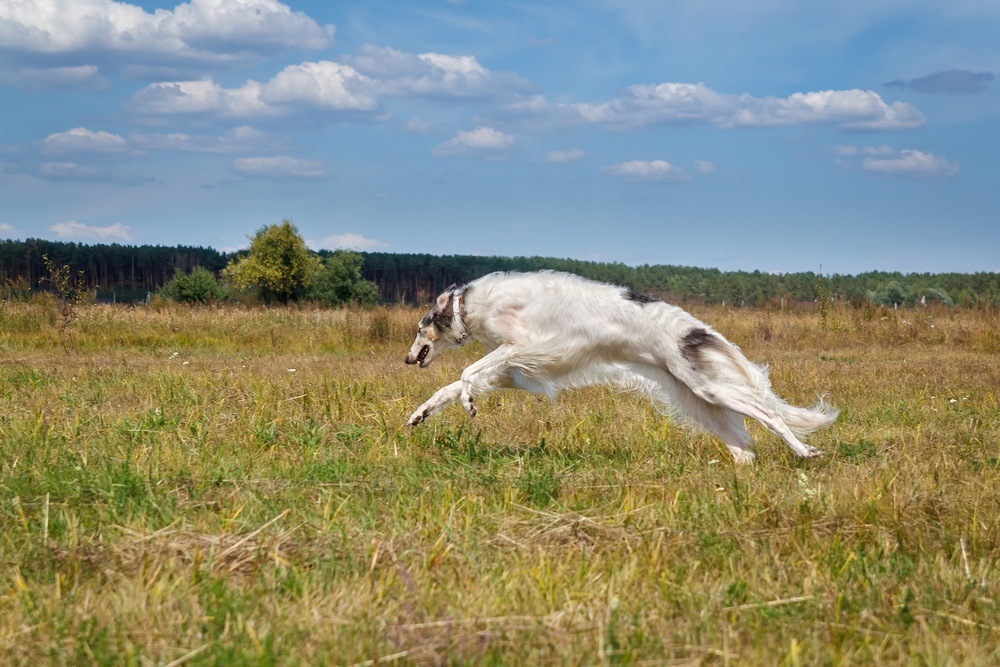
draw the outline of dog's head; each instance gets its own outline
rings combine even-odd
[[[418,325],[416,338],[405,360],[407,364],[418,364],[422,368],[428,367],[439,352],[459,345],[453,333],[455,318],[454,308],[455,286],[454,284],[438,297],[434,305],[422,319]]]

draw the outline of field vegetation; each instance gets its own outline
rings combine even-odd
[[[474,421],[456,405],[414,430],[403,425],[410,412],[482,351],[473,345],[438,359],[426,372],[402,364],[421,312],[415,309],[321,310],[303,306],[249,309],[155,304],[145,309],[77,304],[68,311],[50,296],[0,306],[0,664],[664,664],[997,664],[1000,653],[1000,312],[939,307],[897,310],[829,303],[812,314],[702,306],[695,311],[759,361],[771,364],[774,387],[792,403],[811,404],[822,391],[843,411],[838,423],[811,439],[827,456],[805,462],[757,426],[758,464],[735,468],[721,443],[663,418],[642,398],[594,388],[565,394],[554,402],[524,393],[499,392],[481,401]]]

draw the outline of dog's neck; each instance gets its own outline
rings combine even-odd
[[[469,338],[469,334],[465,324],[465,317],[462,300],[465,294],[465,288],[456,289],[452,294],[452,302],[453,316],[451,332],[455,343],[461,346],[468,342]]]

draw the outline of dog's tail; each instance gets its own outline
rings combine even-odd
[[[821,397],[817,404],[809,408],[800,407],[789,404],[779,399],[777,407],[782,418],[791,430],[799,437],[804,437],[818,430],[834,423],[838,416],[839,410],[828,403]]]
[[[760,406],[777,414],[797,437],[804,437],[835,422],[840,411],[821,398],[817,404],[807,408],[789,404],[776,394],[771,386],[767,366],[760,366],[748,360],[739,348],[714,332],[709,334],[707,329],[696,330],[697,335],[690,334],[685,339],[685,352],[687,356],[705,375],[716,381],[717,387],[722,386],[743,397],[746,403]]]

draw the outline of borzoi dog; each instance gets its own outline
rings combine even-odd
[[[416,425],[458,398],[470,416],[476,416],[474,398],[497,388],[517,388],[554,397],[560,389],[603,384],[648,395],[662,412],[676,412],[705,427],[724,442],[737,463],[753,462],[752,439],[744,425],[744,417],[753,418],[782,439],[799,457],[820,457],[821,451],[803,443],[800,438],[834,422],[839,411],[821,401],[810,409],[789,405],[772,391],[766,369],[749,362],[738,347],[682,309],[626,288],[595,282],[570,274],[546,271],[535,273],[494,273],[444,292],[421,321],[405,363],[427,368],[441,351],[478,339],[489,353],[465,369],[460,379],[440,389],[411,415],[407,423]]]

